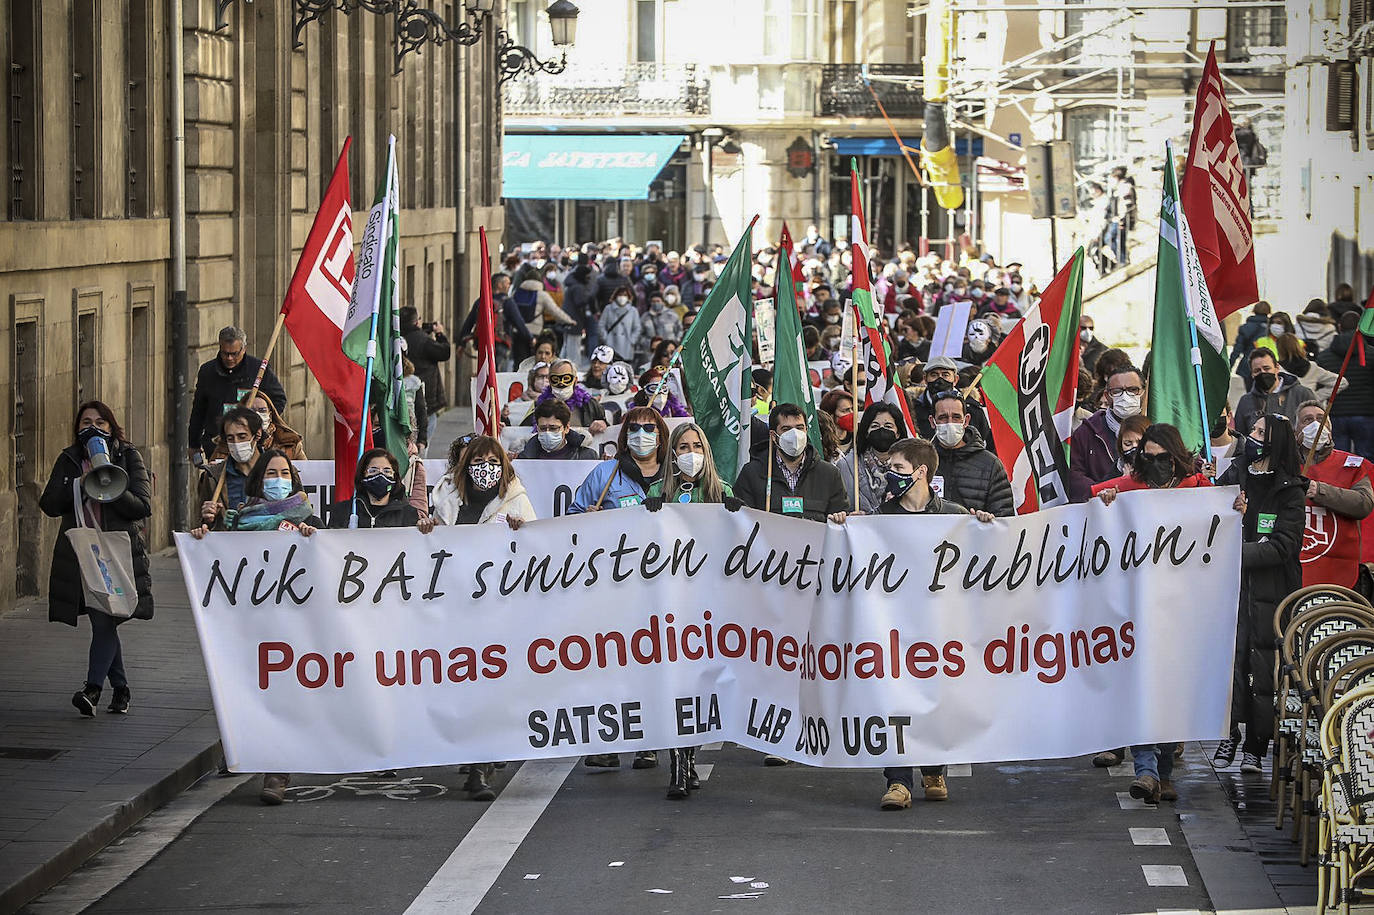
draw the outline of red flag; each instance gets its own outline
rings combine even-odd
[[[308,235],[281,309],[288,331],[309,368],[333,404],[335,412],[336,499],[351,499],[362,408],[364,369],[342,353],[342,329],[349,304],[355,274],[347,157],[352,142],[350,137],[345,142],[332,177]]]
[[[492,273],[485,228],[479,227],[481,255],[481,283],[479,309],[475,329],[477,365],[473,380],[474,429],[479,434],[500,437],[500,407],[495,364],[495,336],[496,316],[491,283]]]
[[[1258,301],[1247,175],[1241,160],[1212,43],[1197,91],[1193,127],[1180,195],[1218,319]]]
[[[792,278],[796,295],[799,303],[803,302],[804,273],[800,260],[795,251],[795,246],[785,220],[782,227],[780,246],[786,258]]]

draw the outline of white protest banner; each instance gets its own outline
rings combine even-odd
[[[753,306],[753,325],[757,341],[758,365],[771,368],[774,359],[775,345],[774,337],[776,316],[775,300],[770,298],[756,299]]]
[[[954,359],[961,359],[972,306],[971,302],[956,302],[942,307],[937,317],[937,324],[932,339],[929,358],[944,356]]]
[[[557,517],[565,513],[577,488],[599,461],[522,460],[515,463],[516,472],[526,489],[537,516],[542,519]],[[294,464],[301,478],[301,483],[320,516],[333,499],[334,465],[329,461],[301,461]],[[424,463],[427,486],[430,493],[446,471],[447,462],[443,459],[426,459]]]
[[[1227,724],[1239,586],[1241,527],[1233,488],[1125,492],[1111,506],[1095,501],[982,524],[969,516],[868,516],[828,525],[712,505],[668,505],[656,512],[628,509],[529,523],[515,533],[499,525],[358,531],[218,533],[199,540],[177,533],[177,546],[200,638],[229,766],[235,771],[345,772],[685,746],[723,740],[821,766],[924,765],[1072,756],[1114,746],[1223,737]]]

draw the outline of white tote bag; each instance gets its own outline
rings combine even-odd
[[[122,531],[108,532],[86,526],[79,480],[73,479],[74,514],[77,526],[65,532],[75,552],[82,579],[85,605],[88,611],[98,611],[118,619],[129,619],[137,609],[138,597],[133,571],[131,533]]]

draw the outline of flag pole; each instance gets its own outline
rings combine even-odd
[[[355,463],[360,463],[365,450],[370,418],[372,375],[377,349],[377,334],[382,286],[380,280],[374,285],[368,344],[366,354],[364,393],[357,458]],[[384,269],[386,239],[389,233],[390,205],[383,206],[379,238],[379,248],[383,253],[376,269]],[[394,169],[395,135],[389,137],[387,175],[383,200],[391,194]],[[357,497],[355,492],[351,505],[349,529],[356,529],[358,524]]]
[[[770,430],[765,471],[766,484],[765,489],[765,512],[771,512],[771,496],[773,476],[772,471],[774,456],[774,441]],[[769,417],[771,426],[772,412],[777,403],[770,398],[769,405]]]
[[[249,391],[240,400],[240,406],[248,406],[258,394],[272,354],[284,324],[286,314],[283,310],[279,314],[266,351],[262,359],[253,384]],[[211,500],[217,504],[225,486],[228,464],[230,458],[226,457],[225,467],[221,473]]]
[[[851,394],[853,402],[853,409],[858,413],[860,405],[859,394],[858,371],[860,352],[860,338],[858,330],[861,320],[858,314],[858,308],[851,305],[851,309],[855,316],[855,331],[852,350],[851,383]],[[854,473],[854,511],[859,512],[860,487],[859,482],[859,466],[860,458],[857,448],[857,421],[854,432],[851,437],[851,457]]]
[[[1323,432],[1327,429],[1335,398],[1340,391],[1348,367],[1357,345],[1361,340],[1362,335],[1357,327],[1346,353],[1332,391],[1325,406],[1318,431],[1304,459],[1302,469],[1306,469],[1313,463],[1314,455]]]
[[[1202,361],[1195,321],[1190,307],[1188,315],[1188,323],[1191,341],[1191,361],[1193,366],[1198,396],[1202,429],[1202,437],[1205,461],[1210,464],[1213,459],[1208,411],[1202,372]]]

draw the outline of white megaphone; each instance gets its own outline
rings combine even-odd
[[[93,469],[82,477],[82,487],[87,497],[97,502],[104,503],[112,502],[119,498],[127,491],[129,483],[127,472],[121,467],[112,463],[109,456],[107,439],[100,435],[91,435],[84,446]]]

